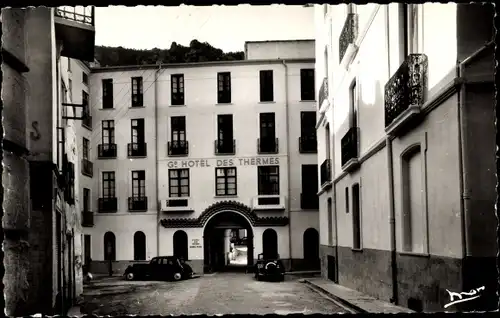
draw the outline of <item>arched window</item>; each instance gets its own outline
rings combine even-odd
[[[115,236],[113,232],[106,232],[104,236],[104,260],[110,261],[109,260],[113,261],[116,260],[116,240]]]
[[[262,238],[263,248],[263,256],[265,259],[269,259],[278,257],[278,243],[277,234],[275,230],[273,229],[266,229],[263,234],[263,240]]]
[[[134,234],[134,260],[145,260],[146,258],[146,237],[144,233],[140,231],[139,231]]]
[[[304,259],[310,261],[316,262],[319,258],[319,234],[317,230],[313,228],[309,228],[304,231],[303,238],[303,251]]]
[[[174,233],[173,238],[173,252],[174,256],[180,257],[184,259],[184,260],[188,260],[188,238],[187,233],[181,230],[179,230]]]

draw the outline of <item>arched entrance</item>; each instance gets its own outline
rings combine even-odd
[[[312,269],[316,269],[320,267],[319,246],[319,234],[317,230],[313,228],[309,228],[304,231],[303,237],[303,251],[304,259],[308,267]]]
[[[185,259],[183,260],[188,260],[188,238],[187,233],[181,230],[179,230],[174,233],[173,238],[173,252],[174,256],[176,256]]]
[[[263,255],[264,259],[270,259],[277,258],[278,256],[278,243],[277,234],[275,230],[273,229],[266,229],[263,234],[262,241],[263,246],[262,247]]]
[[[253,257],[253,232],[252,227],[248,219],[240,213],[232,211],[222,211],[216,213],[209,218],[204,228],[203,236],[204,242],[204,271],[209,272],[235,270],[251,270],[254,264]],[[235,243],[231,244],[231,234],[240,231],[244,233],[246,229],[246,238],[242,238],[238,244],[243,242],[246,248],[239,249],[242,253],[246,253],[246,263],[239,265],[241,266],[230,264],[230,254],[231,248]]]

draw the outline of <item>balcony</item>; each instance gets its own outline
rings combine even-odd
[[[386,133],[390,135],[394,135],[409,122],[419,115],[424,102],[427,85],[428,60],[426,55],[422,54],[410,54],[394,74],[385,85],[385,129]]]
[[[86,159],[82,159],[81,164],[82,164],[82,168],[81,172],[82,174],[91,178],[93,177],[93,163],[90,161]]]
[[[308,136],[303,136],[299,137],[299,152],[302,153],[317,153],[317,140],[316,135],[312,135]]]
[[[143,212],[147,211],[148,207],[147,202],[147,197],[143,196],[139,197],[129,197],[128,200],[128,210],[131,212]]]
[[[94,62],[95,32],[95,21],[94,6],[85,7],[81,6],[74,7],[68,6],[54,8],[54,18],[56,39],[61,41],[62,45],[61,55],[67,57],[90,62]]]
[[[341,139],[341,163],[342,169],[348,172],[354,171],[359,165],[358,157],[359,155],[359,127],[351,127],[348,131]]]
[[[339,37],[339,63],[345,68],[352,60],[357,50],[355,43],[358,35],[358,15],[354,13],[349,13],[346,18],[343,28]]]
[[[321,164],[320,169],[320,177],[321,187],[324,187],[328,183],[332,181],[331,170],[331,159],[325,159],[323,163]]]
[[[321,109],[325,100],[328,101],[328,79],[326,76],[323,80],[322,84],[319,91],[319,99],[318,109]]]
[[[82,125],[87,128],[90,129],[92,128],[92,116],[89,115],[84,113],[82,117]]]
[[[301,209],[308,210],[318,210],[319,208],[319,199],[316,193],[301,193],[300,198],[300,203]]]
[[[115,197],[108,197],[106,198],[99,198],[98,201],[98,209],[99,213],[112,213],[117,212],[117,198]]]
[[[279,152],[279,147],[278,138],[259,138],[257,141],[258,154],[275,154]]]
[[[215,154],[220,155],[234,155],[235,153],[235,141],[234,139],[226,140],[218,139],[214,141]]]
[[[128,146],[128,157],[146,157],[147,155],[147,144],[145,143],[129,143]]]
[[[89,211],[82,211],[82,215],[81,224],[83,227],[93,227],[94,225],[94,216],[93,212]]]
[[[99,144],[98,147],[98,158],[101,159],[112,158],[116,158],[117,156],[117,145],[113,143],[109,143],[111,144]]]
[[[168,156],[184,156],[188,155],[189,151],[189,148],[188,141],[181,140],[177,140],[175,141],[170,141],[167,146],[168,148]]]

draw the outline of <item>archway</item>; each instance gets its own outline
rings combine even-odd
[[[174,233],[173,238],[173,252],[174,256],[176,256],[185,259],[183,260],[188,260],[188,236],[186,232],[181,230],[179,230]]]
[[[309,268],[316,269],[320,267],[319,246],[319,234],[317,230],[313,228],[309,228],[304,231],[303,238],[303,250],[304,260]]]
[[[263,234],[262,241],[263,246],[262,247],[263,255],[264,259],[268,259],[277,258],[278,256],[278,243],[277,234],[275,230],[273,229],[266,229]]]
[[[144,233],[140,231],[137,231],[134,235],[134,260],[145,260],[146,258],[146,237]]]
[[[253,257],[253,232],[252,227],[248,219],[240,213],[232,211],[222,211],[216,213],[209,218],[204,228],[204,232],[203,236],[204,242],[204,272],[236,270],[251,270],[254,264]],[[244,242],[239,250],[246,257],[246,261],[239,265],[231,263],[231,249],[235,248],[232,252],[236,252],[236,247],[231,242],[231,233],[237,231],[246,232],[246,238],[241,238],[240,243]]]

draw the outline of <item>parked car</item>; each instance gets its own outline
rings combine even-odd
[[[163,256],[152,258],[150,262],[146,264],[134,264],[126,268],[124,275],[127,280],[151,279],[154,280],[170,280],[177,281],[194,277],[195,274],[190,265],[180,258],[175,256]]]
[[[278,254],[276,258],[265,258],[262,253],[258,255],[258,259],[256,263],[254,271],[255,277],[259,281],[263,279],[273,280],[284,281],[285,270],[284,266],[282,262],[279,258]]]

